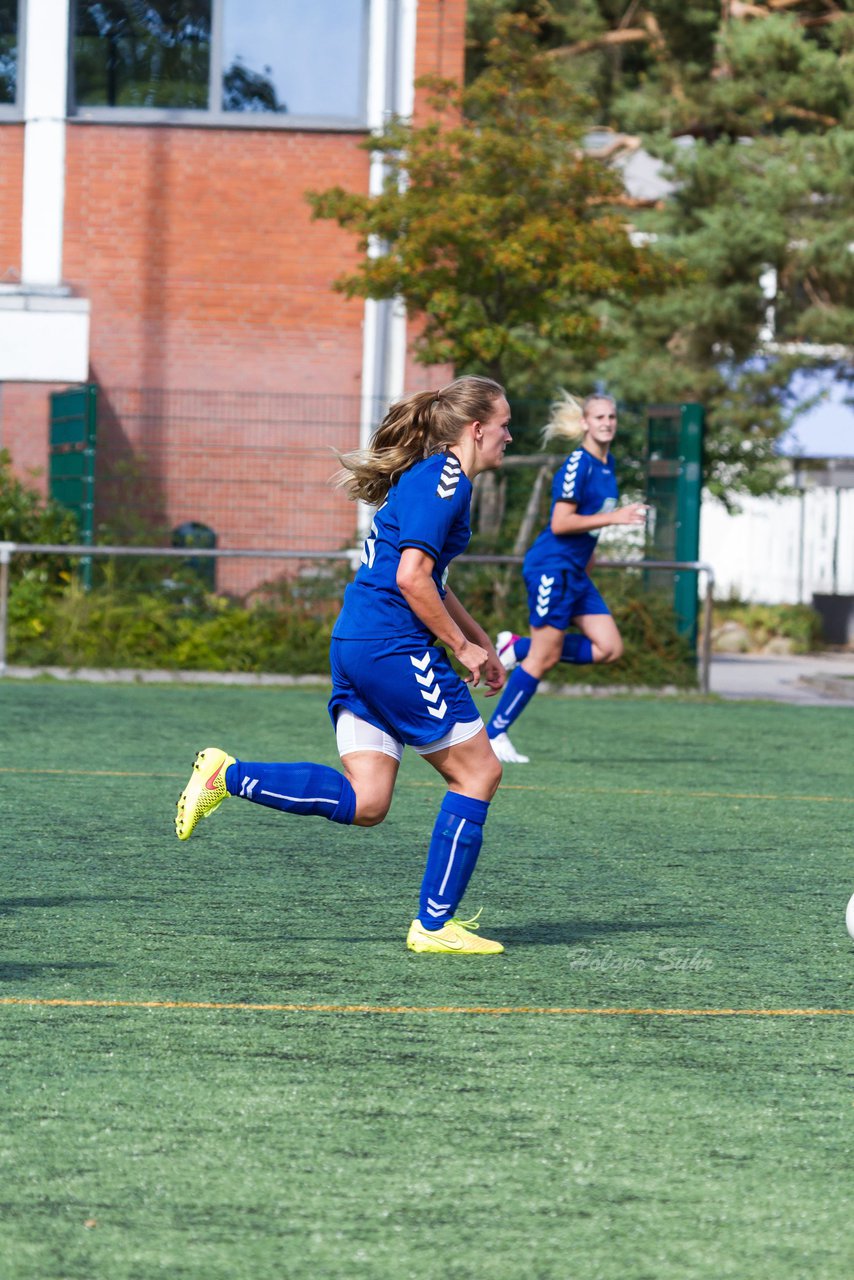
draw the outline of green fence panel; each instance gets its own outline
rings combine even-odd
[[[50,497],[76,516],[82,544],[91,545],[94,539],[94,515],[97,415],[97,387],[91,383],[81,387],[68,388],[50,395],[49,464]],[[91,583],[91,559],[81,561],[81,577],[87,588]]]

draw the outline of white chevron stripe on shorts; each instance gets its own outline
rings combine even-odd
[[[410,661],[417,670],[425,672],[424,675],[414,675],[420,687],[421,697],[428,703],[427,709],[429,714],[439,720],[443,719],[447,711],[447,704],[443,697],[439,703],[441,696],[441,687],[430,664],[430,658],[428,650],[422,659],[417,659],[410,654]]]
[[[539,617],[545,617],[549,610],[551,592],[555,582],[555,576],[550,576],[542,574],[538,585],[537,596],[535,611]]]

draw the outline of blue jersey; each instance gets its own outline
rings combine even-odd
[[[582,448],[577,448],[564,462],[554,478],[549,523],[532,545],[526,556],[526,568],[547,567],[584,569],[592,557],[600,533],[598,529],[582,533],[557,535],[551,530],[551,518],[557,503],[566,501],[575,504],[578,515],[589,516],[611,511],[616,507],[619,496],[613,457],[609,452],[604,463]]]
[[[430,631],[413,612],[395,583],[402,550],[411,547],[423,551],[434,560],[433,578],[440,596],[444,599],[446,571],[450,561],[465,549],[470,539],[469,515],[472,487],[455,454],[443,453],[418,462],[400,476],[375,514],[361,554],[361,564],[352,583],[346,588],[342,610],[332,634],[338,640],[380,639],[428,644],[432,638]]]

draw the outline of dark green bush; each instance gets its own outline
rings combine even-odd
[[[193,670],[302,673],[324,672],[328,667],[328,646],[333,617],[331,608],[309,610],[301,600],[274,606],[263,599],[248,605],[217,596],[177,598],[170,592],[126,594],[100,588],[87,592],[75,581],[60,593],[26,579],[12,585],[9,603],[9,661],[20,664]]]
[[[101,585],[87,591],[75,580],[61,590],[27,576],[13,584],[9,604],[9,660],[19,664],[279,673],[294,674],[325,673],[328,669],[328,644],[348,572],[338,569],[306,578],[281,579],[254,593],[251,600],[243,602],[169,586],[140,593]],[[625,657],[613,667],[559,665],[548,677],[555,683],[693,687],[696,683],[696,663],[686,642],[675,631],[670,597],[664,592],[645,591],[641,577],[603,572],[597,578],[625,639]],[[516,568],[467,565],[463,560],[455,568],[453,589],[492,636],[505,627],[527,634],[527,612],[521,574]]]

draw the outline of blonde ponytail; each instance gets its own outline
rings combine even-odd
[[[540,433],[543,446],[556,439],[566,439],[572,441],[578,441],[583,437],[587,429],[585,418],[590,405],[597,401],[603,400],[615,404],[613,398],[606,394],[593,394],[581,401],[563,389],[551,406],[549,421]]]

